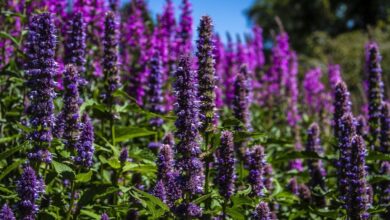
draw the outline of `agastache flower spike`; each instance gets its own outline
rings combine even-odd
[[[25,73],[27,80],[26,85],[29,89],[28,96],[30,100],[30,105],[28,106],[26,111],[30,119],[30,124],[34,131],[29,135],[35,145],[33,150],[34,151],[28,154],[29,159],[37,161],[47,162],[51,162],[51,155],[49,151],[45,149],[52,140],[52,129],[54,125],[54,117],[53,113],[54,109],[53,98],[55,96],[54,89],[54,83],[53,78],[57,73],[57,64],[54,58],[55,54],[56,34],[52,16],[47,13],[43,13],[32,18],[30,22],[25,51],[27,58],[25,66]]]
[[[79,142],[77,146],[77,158],[76,156],[74,160],[75,160],[76,164],[83,166],[87,168],[91,166],[92,166],[92,162],[94,151],[94,145],[93,147],[94,139],[94,129],[91,121],[89,117],[85,112],[82,117],[81,122],[82,124],[80,137]]]
[[[364,137],[367,135],[367,124],[366,119],[363,115],[359,115],[356,119],[356,133],[361,136]]]
[[[16,190],[20,199],[18,206],[21,217],[22,220],[30,220],[35,219],[35,216],[38,212],[38,206],[35,204],[36,202],[44,191],[45,186],[43,180],[39,177],[37,177],[35,172],[33,168],[28,166],[24,168],[22,175],[16,184]]]
[[[128,149],[126,147],[122,148],[122,149],[119,156],[119,160],[122,166],[127,162],[128,158]]]
[[[328,75],[330,88],[333,90],[334,89],[336,89],[336,85],[340,82],[342,82],[340,67],[338,64],[333,64],[335,65],[329,65],[328,68]]]
[[[383,99],[383,92],[382,71],[380,63],[381,59],[382,59],[379,50],[377,43],[370,43],[367,47],[366,62],[368,74],[368,95],[367,93],[369,106],[368,108],[369,112],[369,117],[368,121],[370,130],[370,147],[374,149],[378,149],[378,142],[380,130],[381,107]]]
[[[1,210],[0,211],[0,219],[3,220],[16,220],[16,219],[12,210],[11,211],[11,207],[10,209],[7,204],[4,204]]]
[[[390,152],[390,103],[385,102],[382,106],[381,122],[380,139],[380,146],[379,150],[384,153],[389,154]]]
[[[100,219],[103,220],[109,220],[109,216],[105,213],[102,214]]]
[[[199,127],[198,112],[199,101],[197,99],[197,82],[195,72],[191,70],[191,62],[190,57],[185,56],[180,60],[176,76],[175,88],[176,98],[175,111],[177,118],[175,123],[177,130],[175,134],[176,138],[180,141],[176,145],[177,162],[176,166],[179,170],[183,193],[187,194],[190,199],[195,195],[203,192],[204,179],[203,164],[200,158],[201,150],[199,144],[199,136],[198,129]],[[190,204],[188,200],[183,204],[188,212]],[[186,212],[187,215],[191,215],[191,213]],[[191,210],[194,211],[191,204]]]
[[[304,97],[305,103],[309,108],[311,110],[317,113],[321,111],[324,105],[322,97],[322,95],[324,92],[325,87],[321,81],[321,77],[322,73],[320,68],[316,68],[309,70],[306,74],[303,82],[304,92]]]
[[[240,69],[240,73],[237,75],[234,86],[234,94],[235,94],[233,102],[233,109],[234,115],[237,119],[241,121],[244,127],[242,127],[238,130],[249,130],[251,126],[250,123],[249,107],[250,107],[249,99],[248,94],[249,93],[247,85],[247,68],[244,64]]]
[[[152,112],[158,114],[163,114],[165,111],[163,103],[164,99],[163,98],[163,93],[162,89],[163,85],[163,77],[162,73],[160,56],[156,51],[150,63],[151,69],[150,67],[151,71],[149,78],[148,100],[149,101],[146,105],[147,109]],[[164,122],[162,118],[158,117],[154,118],[152,118],[149,122],[151,126],[157,127],[161,127]]]
[[[79,138],[80,124],[79,108],[80,104],[79,89],[79,76],[76,67],[71,64],[67,65],[64,74],[64,95],[63,100],[64,104],[61,115],[64,123],[64,129],[63,138],[65,141],[65,146],[69,149],[73,149],[75,148]]]
[[[216,160],[215,164],[217,173],[215,180],[218,186],[220,195],[227,199],[234,194],[235,186],[235,182],[236,178],[235,169],[234,146],[233,139],[233,134],[229,131],[223,131],[221,137],[221,143],[220,147],[216,151]]]
[[[248,178],[248,182],[251,184],[253,196],[262,196],[264,187],[263,178],[265,164],[265,160],[264,149],[262,146],[258,145],[254,147],[250,153],[248,160],[249,173]]]
[[[192,41],[191,43],[192,37],[192,19],[191,12],[192,14],[191,4],[189,0],[182,0],[181,11],[180,19],[177,34],[177,54],[188,54],[191,52],[192,46],[191,47]]]
[[[258,26],[254,26],[252,30],[253,32],[253,43],[252,47],[254,48],[255,54],[255,70],[259,71],[260,70],[261,70],[264,65],[265,61],[263,49],[263,38],[262,34],[263,32],[262,28]]]
[[[380,187],[381,189],[379,198],[380,204],[390,204],[390,181],[383,181],[382,183],[381,181]],[[382,162],[381,169],[381,174],[389,176],[390,174],[390,162],[386,161],[384,162]],[[390,219],[390,207],[387,207],[387,209],[385,213],[381,215],[383,219]]]
[[[225,54],[225,58],[224,67],[223,72],[224,70],[223,84],[225,89],[224,94],[225,92],[225,104],[229,107],[231,107],[234,99],[234,85],[236,74],[235,70],[236,71],[234,59],[234,46],[231,37],[229,33],[227,33],[227,46]]]
[[[349,172],[351,172],[350,177],[350,184],[348,206],[348,215],[350,219],[363,220],[368,219],[369,215],[367,211],[368,207],[368,200],[366,176],[366,169],[365,158],[367,153],[364,139],[361,136],[355,135],[352,139],[351,164]]]
[[[67,34],[65,42],[65,59],[64,57],[65,64],[72,64],[77,67],[77,71],[81,74],[86,71],[85,63],[86,65],[86,46],[85,39],[86,41],[85,24],[81,13],[75,13],[70,21],[69,20]]]
[[[198,72],[199,89],[198,89],[200,101],[200,114],[199,116],[202,123],[200,127],[201,131],[208,131],[212,130],[215,110],[215,95],[214,91],[215,87],[215,62],[213,52],[214,48],[213,35],[213,26],[212,22],[211,17],[207,16],[203,16],[201,19],[199,29],[198,27],[199,37],[197,41]]]
[[[307,161],[310,177],[311,175],[310,186],[312,190],[317,186],[324,190],[325,190],[325,178],[326,172],[322,164],[322,160],[314,160],[310,159]],[[307,133],[308,135],[306,146],[306,152],[312,152],[317,153],[321,155],[323,151],[320,141],[320,131],[319,126],[315,123],[313,123],[309,128]],[[325,201],[324,197],[318,196],[314,196],[314,198],[313,198],[317,204],[317,205],[322,206],[326,205],[326,201]]]
[[[340,126],[339,121],[343,115],[347,114],[347,113],[351,112],[351,107],[350,94],[347,88],[347,86],[343,81],[339,81],[336,85],[334,91],[335,89],[334,98],[334,112],[333,121],[334,131],[335,137],[339,139],[342,138],[339,126]]]
[[[118,30],[116,17],[113,12],[109,12],[106,14],[105,21],[104,39],[103,43],[104,47],[103,62],[103,69],[106,85],[106,101],[109,105],[113,105],[114,101],[112,95],[120,86],[119,70],[118,65]]]
[[[350,169],[351,157],[351,141],[352,137],[356,134],[355,124],[354,123],[354,119],[351,113],[346,114],[339,120],[340,136],[338,140],[339,155],[339,159],[337,163],[338,186],[340,199],[347,205],[347,198],[349,182],[349,178],[348,173]]]
[[[254,211],[252,215],[252,219],[255,220],[271,220],[271,213],[268,204],[265,202],[260,202]]]

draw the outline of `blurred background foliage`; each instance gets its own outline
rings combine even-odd
[[[384,0],[274,0],[256,0],[252,6],[247,11],[247,15],[253,22],[258,24],[264,29],[265,41],[272,42],[276,32],[279,32],[278,27],[275,17],[279,17],[283,24],[283,28],[289,33],[291,46],[300,54],[299,58],[300,62],[300,74],[301,78],[310,67],[319,66],[322,68],[324,77],[327,78],[327,65],[331,63],[340,64],[342,69],[342,74],[350,89],[353,94],[354,111],[360,110],[360,106],[364,103],[366,99],[363,86],[361,82],[365,78],[364,67],[364,45],[371,39],[379,43],[381,53],[383,58],[382,63],[384,81],[386,85],[390,85],[390,77],[387,73],[390,69],[390,35],[389,31],[390,27],[390,0]],[[390,95],[390,91],[386,91],[386,100]]]

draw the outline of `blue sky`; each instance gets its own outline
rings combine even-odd
[[[250,7],[254,0],[191,0],[193,6],[194,28],[194,32],[202,15],[208,15],[212,17],[214,21],[214,26],[216,31],[221,35],[222,39],[226,40],[225,35],[226,32],[230,32],[234,36],[239,33],[250,32],[250,24],[244,13],[244,11]],[[165,0],[147,0],[149,8],[154,15],[161,12],[165,3]],[[179,12],[179,6],[182,0],[173,0],[175,7],[176,15],[178,18]],[[122,0],[123,2],[129,0]]]

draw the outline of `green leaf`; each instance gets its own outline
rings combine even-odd
[[[146,174],[146,175],[155,173],[156,172],[157,172],[156,166],[152,164],[141,164],[129,163],[124,166],[122,171],[125,172],[129,171],[136,172],[142,174]]]
[[[390,161],[390,154],[387,154],[376,151],[371,151],[373,152],[370,152],[368,156],[367,155],[366,160],[373,160],[373,161],[377,160],[386,161]]]
[[[91,169],[89,172],[85,173],[80,173],[76,175],[76,181],[79,182],[89,182],[91,180],[93,173]]]
[[[87,210],[82,209],[80,212],[81,215],[84,215],[92,218],[95,219],[99,220],[101,217],[101,215],[95,213],[95,212]]]
[[[155,131],[151,131],[145,128],[137,127],[121,127],[116,129],[116,142],[122,142],[127,141],[134,138],[149,136],[155,135],[156,133]]]
[[[152,204],[156,205],[161,208],[165,211],[169,211],[169,207],[158,198],[148,193],[143,191],[136,188],[133,188],[131,191],[133,195],[136,194],[138,194],[137,198],[143,197],[145,199],[149,200]]]
[[[326,159],[324,158],[319,156],[317,153],[313,152],[307,152],[301,151],[303,152],[292,151],[294,152],[288,152],[283,154],[279,157],[274,159],[270,158],[269,157],[270,162],[275,163],[287,161],[295,159]]]
[[[227,214],[231,217],[233,218],[231,219],[240,220],[245,220],[245,218],[244,211],[240,209],[236,208],[232,208],[228,207],[226,211]]]
[[[74,173],[74,171],[67,165],[56,161],[52,161],[52,164],[55,170],[58,174],[61,174],[65,172],[70,172]]]
[[[4,143],[9,142],[18,138],[22,135],[18,134],[12,136],[0,138],[0,144]]]
[[[121,166],[120,162],[117,158],[111,157],[113,158],[111,158],[106,162],[114,169],[119,169]]]
[[[1,153],[0,154],[0,160],[6,159],[7,158],[14,154],[14,153],[22,150],[25,146],[23,143],[22,145],[20,145],[16,147],[12,147],[9,149]]]
[[[193,201],[193,203],[197,204],[201,204],[202,202],[206,200],[212,196],[212,193],[208,193],[210,194],[203,195]]]
[[[0,180],[1,180],[12,171],[18,167],[18,166],[24,162],[24,160],[17,160],[14,162],[4,170],[1,172],[0,176]]]
[[[388,175],[370,175],[369,177],[368,175],[368,180],[370,184],[373,184],[386,181],[390,181],[390,176]]]
[[[20,45],[20,44],[17,39],[12,36],[6,32],[4,31],[0,31],[0,38],[8,39],[11,40],[18,48]]]

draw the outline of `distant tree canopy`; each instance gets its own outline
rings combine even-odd
[[[275,16],[280,17],[286,30],[291,37],[291,42],[297,50],[301,50],[304,45],[306,40],[313,32],[320,31],[324,32],[332,36],[358,29],[364,29],[368,26],[375,26],[380,21],[386,20],[389,13],[390,1],[388,0],[307,0],[257,0],[247,12],[249,17],[256,23],[260,24],[266,31],[275,29],[276,25],[275,20]]]

